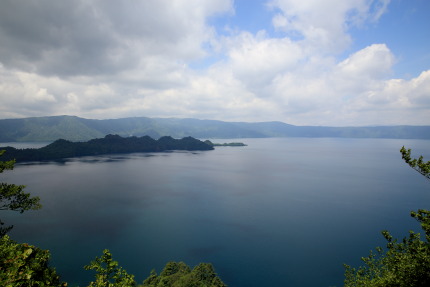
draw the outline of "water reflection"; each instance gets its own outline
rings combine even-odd
[[[8,215],[7,221],[16,225],[12,235],[16,240],[29,242],[51,250],[55,266],[68,282],[85,286],[90,276],[81,268],[106,248],[110,249],[119,262],[141,282],[153,267],[160,271],[169,260],[182,261],[192,266],[201,261],[212,262],[223,280],[230,286],[242,287],[265,286],[341,286],[343,279],[343,263],[359,264],[361,256],[366,256],[370,249],[384,244],[380,231],[387,228],[397,237],[406,236],[409,229],[417,229],[417,223],[408,217],[411,209],[426,208],[424,203],[429,202],[428,182],[402,162],[398,151],[402,144],[414,148],[425,156],[430,153],[428,141],[321,139],[248,139],[248,147],[229,149],[218,148],[210,152],[173,152],[85,157],[58,162],[19,165],[14,171],[2,174],[2,180],[27,185],[27,191],[42,198],[43,210],[28,213]],[[319,270],[317,275],[309,277],[309,270]]]

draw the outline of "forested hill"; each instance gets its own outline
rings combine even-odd
[[[91,139],[103,137],[108,134],[117,134],[124,137],[148,135],[155,139],[168,135],[178,139],[189,136],[205,139],[212,138],[245,138],[268,137],[338,137],[361,138],[392,138],[415,139],[430,139],[430,126],[389,126],[367,127],[331,127],[309,126],[295,126],[280,122],[261,122],[255,123],[229,122],[210,120],[163,118],[153,118],[141,117],[101,120],[86,119],[73,116],[56,116],[52,117],[41,117],[17,119],[6,119],[0,120],[0,142],[46,141],[51,142],[60,138],[73,141],[86,141]]]
[[[44,147],[36,149],[31,148],[23,149],[18,149],[11,147],[0,147],[0,150],[6,150],[2,157],[3,160],[9,160],[14,159],[18,162],[55,160],[83,156],[90,156],[108,154],[143,152],[158,152],[170,150],[186,150],[190,151],[201,150],[214,150],[213,146],[207,144],[201,141],[191,137],[187,137],[180,139],[175,139],[169,136],[164,136],[157,140],[153,139],[149,136],[124,138],[117,135],[108,135],[103,138],[95,139],[85,142],[73,142],[62,139],[57,140],[50,144]]]

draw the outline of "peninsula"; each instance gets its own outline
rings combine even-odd
[[[224,143],[220,144],[222,143],[213,143],[209,140],[207,140],[203,142],[211,146],[229,146],[234,147],[247,146],[246,144],[239,142]]]
[[[181,139],[175,139],[169,136],[164,136],[157,140],[148,136],[136,137],[134,136],[125,138],[118,135],[108,135],[103,138],[94,139],[86,142],[73,142],[62,139],[57,140],[50,144],[44,147],[36,149],[32,148],[22,149],[18,149],[11,147],[0,147],[0,150],[6,151],[2,157],[6,160],[14,159],[18,162],[41,161],[57,160],[67,158],[112,154],[118,154],[142,152],[160,152],[172,150],[202,151],[209,150],[214,150],[213,146],[192,137],[185,137]]]

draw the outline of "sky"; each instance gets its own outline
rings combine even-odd
[[[93,119],[106,119],[130,117],[191,118],[249,122],[278,121],[296,125],[332,126],[407,125],[430,125],[430,5],[428,0],[241,0],[81,0],[67,1],[45,0],[0,0],[0,119],[63,115],[72,115]]]

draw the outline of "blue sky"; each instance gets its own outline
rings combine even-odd
[[[370,125],[430,125],[430,2],[426,0],[208,0],[83,1],[36,0],[32,1],[1,1],[0,9],[0,118],[16,118],[65,114],[98,119],[143,116],[212,119],[228,121],[280,121],[297,125],[357,126]]]
[[[355,29],[351,32],[355,40],[352,49],[355,50],[372,43],[386,43],[397,59],[396,63],[393,67],[394,77],[412,77],[417,76],[423,71],[429,69],[430,61],[430,21],[428,16],[430,11],[430,2],[423,0],[413,0],[407,1],[395,0],[390,2],[387,10],[377,23],[363,29]]]
[[[393,67],[393,72],[396,77],[409,77],[416,76],[423,71],[429,69],[430,63],[430,22],[429,18],[430,8],[430,2],[425,0],[391,0],[386,10],[378,21],[364,24],[359,27],[354,27],[348,31],[353,38],[353,42],[350,48],[338,56],[338,58],[347,57],[348,54],[367,46],[376,43],[386,43],[391,49],[398,59],[396,63]],[[267,2],[254,0],[240,0],[234,2],[235,14],[222,17],[217,17],[213,23],[221,33],[226,25],[255,33],[264,29],[272,37],[284,37],[286,34],[275,30],[271,24],[273,13],[267,6]]]

